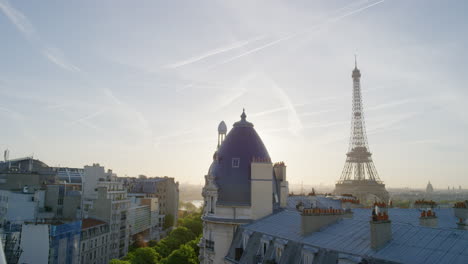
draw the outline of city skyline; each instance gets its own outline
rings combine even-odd
[[[446,4],[435,1],[317,1],[239,3],[186,2],[181,6],[175,3],[145,2],[132,13],[133,4],[123,1],[66,3],[25,3],[0,0],[0,33],[5,36],[0,63],[0,120],[5,124],[0,149],[9,149],[11,158],[32,155],[52,166],[80,167],[97,162],[121,175],[171,176],[182,182],[201,184],[217,144],[217,126],[223,119],[229,130],[245,108],[248,119],[265,142],[273,161],[285,161],[290,182],[333,185],[339,178],[348,146],[351,111],[352,81],[351,74],[356,53],[362,75],[363,101],[369,142],[381,179],[390,187],[425,187],[429,179],[436,189],[459,185],[468,172],[463,155],[468,149],[468,143],[462,139],[468,130],[468,115],[463,104],[468,97],[466,86],[468,77],[462,73],[468,55],[462,51],[468,40],[462,33],[468,21],[463,12],[468,4],[462,2]]]

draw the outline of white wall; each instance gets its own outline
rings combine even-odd
[[[273,211],[272,197],[273,193],[273,185],[272,181],[273,173],[273,168],[271,163],[257,163],[253,162],[251,165],[251,212],[252,214],[251,219],[255,220],[263,217],[272,213]]]
[[[37,225],[33,224],[23,224],[22,228],[22,232],[20,245],[23,251],[19,259],[19,263],[30,264],[47,264],[49,260],[49,229],[48,225],[40,224]]]
[[[85,166],[84,168],[83,181],[83,197],[86,199],[95,199],[97,198],[97,194],[95,190],[96,189],[99,178],[105,178],[106,176],[104,169],[104,167],[99,165],[100,164],[94,164],[91,166]]]
[[[5,257],[4,250],[3,252],[3,247],[0,247],[0,264],[5,264],[7,263]],[[1,239],[0,237],[0,243],[3,243]]]
[[[2,198],[0,202],[0,214],[1,212],[0,218],[1,220],[13,222],[20,224],[25,221],[34,221],[36,212],[37,202],[33,200],[34,194],[30,194],[18,193],[9,191],[1,190],[0,195]]]

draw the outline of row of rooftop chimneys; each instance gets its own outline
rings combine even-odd
[[[331,208],[327,209],[319,208],[305,208],[301,201],[296,207],[301,213],[301,223],[302,233],[306,234],[318,231],[323,227],[334,223],[343,218],[352,217],[352,213],[350,209],[335,209]],[[385,203],[375,202],[370,222],[370,237],[371,247],[373,250],[377,250],[385,245],[389,241],[392,239],[392,234],[391,223],[388,211],[389,206]],[[432,208],[437,204],[433,201],[419,201],[418,205],[427,205],[428,210],[422,210],[419,219],[420,225],[427,227],[438,227],[438,219],[436,214]],[[455,215],[459,220],[458,227],[464,230],[468,230],[468,201],[463,202],[459,202],[454,205],[454,211]]]

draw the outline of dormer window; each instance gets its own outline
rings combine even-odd
[[[305,245],[302,251],[302,259],[301,264],[312,264],[317,253],[318,253],[318,249],[312,247],[306,246]]]
[[[275,258],[276,262],[279,262],[281,258],[283,252],[283,248],[281,247],[277,247],[276,250],[276,254]]]
[[[240,162],[240,158],[232,158],[232,167],[235,168],[239,168]]]

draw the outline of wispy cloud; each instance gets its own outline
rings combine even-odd
[[[24,119],[24,115],[20,113],[9,108],[0,106],[0,113],[2,113],[3,112],[8,118],[16,120],[20,120]]]
[[[226,52],[243,47],[254,42],[264,38],[264,36],[259,36],[248,40],[240,41],[233,43],[227,46],[221,47],[204,53],[200,55],[195,56],[191,58],[170,64],[166,65],[165,68],[173,69],[188,65],[194,63],[198,62],[207,58]]]
[[[226,64],[246,56],[260,51],[272,46],[273,46],[301,35],[317,32],[321,30],[330,24],[335,23],[345,18],[356,14],[364,11],[370,8],[382,3],[386,0],[381,0],[352,10],[343,14],[338,15],[327,19],[323,22],[316,26],[311,29],[301,31],[295,33],[291,33],[272,41],[247,51],[238,55],[232,57],[210,66],[207,70]],[[347,9],[351,6],[345,6],[345,9]],[[343,11],[343,8],[338,9]]]
[[[372,128],[367,130],[368,135],[377,133],[381,131],[384,131],[399,123],[409,120],[415,117],[424,113],[426,112],[422,111],[412,111],[414,112],[409,112],[394,116],[390,118],[384,120]]]
[[[248,92],[249,82],[257,76],[253,73],[249,73],[249,74],[242,76],[237,84],[230,89],[226,91],[223,91],[222,95],[214,101],[218,102],[217,103],[213,108],[214,111],[217,111],[230,105],[237,100],[243,96]]]
[[[68,61],[64,56],[62,52],[61,52],[57,49],[56,49],[47,48],[42,51],[45,57],[50,61],[60,67],[66,70],[73,72],[81,72],[80,68],[79,68]]]
[[[415,140],[406,142],[406,144],[422,144],[424,145],[429,144],[433,145],[434,144],[441,143],[441,140],[433,139],[423,139],[419,140]]]
[[[371,111],[384,109],[393,107],[410,103],[415,102],[421,101],[424,99],[418,98],[411,98],[407,99],[403,99],[394,101],[387,103],[375,105],[374,106],[366,107],[365,111]]]
[[[326,113],[334,112],[340,110],[338,109],[330,109],[326,110],[321,110],[308,112],[302,113],[301,112],[300,116],[305,116],[303,117],[310,116],[314,116]]]
[[[333,122],[319,122],[305,125],[304,127],[307,128],[326,128],[335,126],[346,125],[350,123],[350,121],[337,121]]]
[[[105,112],[105,110],[103,109],[97,111],[80,118],[75,120],[68,123],[70,125],[78,123],[83,123],[83,121],[86,121],[91,119]]]
[[[75,72],[80,72],[80,69],[66,59],[62,52],[43,41],[35,29],[33,25],[25,15],[16,9],[10,4],[8,0],[0,0],[0,10],[10,21],[27,40],[36,45],[37,45],[44,57],[52,63],[68,71]]]
[[[195,132],[199,130],[199,128],[194,128],[186,130],[181,130],[170,134],[156,137],[154,140],[153,147],[157,148],[162,144],[180,143],[181,142],[180,137],[185,137],[188,135],[194,134]],[[177,140],[172,139],[177,137]]]
[[[270,79],[271,83],[271,86],[274,92],[276,93],[277,97],[281,102],[283,106],[283,107],[287,109],[288,117],[288,126],[289,130],[292,134],[296,136],[300,135],[301,132],[303,128],[303,126],[296,109],[289,96],[284,89],[277,84],[274,80]]]
[[[289,107],[285,106],[284,106],[282,107],[281,107],[270,109],[255,113],[251,114],[248,115],[251,117],[256,117],[268,115],[272,114],[289,110]],[[309,104],[295,104],[294,107],[299,107],[304,106]]]
[[[118,113],[122,113],[128,116],[128,118],[132,120],[137,122],[137,125],[130,126],[128,127],[134,129],[141,134],[145,137],[151,137],[153,133],[151,128],[149,122],[142,113],[133,107],[116,97],[112,90],[108,88],[103,89],[104,94],[115,106],[110,108]]]

